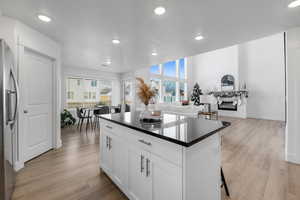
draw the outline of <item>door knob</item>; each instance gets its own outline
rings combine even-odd
[[[28,113],[28,110],[25,110],[23,111],[25,115],[26,114]]]

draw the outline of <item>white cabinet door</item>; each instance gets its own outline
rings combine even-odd
[[[113,161],[112,152],[112,140],[111,135],[104,131],[102,131],[101,136],[101,156],[100,158],[101,162],[101,166],[103,170],[109,174],[113,173],[112,172]]]
[[[152,181],[151,189],[152,191],[152,200],[164,200],[168,199],[177,200],[182,200],[182,172],[180,167],[173,164],[159,157],[152,154],[151,156],[150,167],[151,165],[150,172],[149,171]]]
[[[112,160],[112,176],[116,183],[120,188],[127,189],[128,171],[128,145],[120,138],[113,136],[111,140]]]
[[[149,152],[137,145],[134,145],[130,143],[125,139],[121,137],[115,132],[109,130],[101,129],[101,167],[130,199],[131,200],[165,200],[169,199],[176,200],[182,200],[182,168],[154,154]]]
[[[146,161],[149,157],[149,153],[148,153],[137,148],[132,147],[129,149],[129,153],[128,174],[128,191],[131,200],[151,200],[151,178],[146,176]]]

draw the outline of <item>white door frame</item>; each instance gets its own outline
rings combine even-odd
[[[19,72],[21,67],[24,67],[24,58],[26,49],[33,52],[41,55],[51,59],[53,64],[52,75],[53,80],[52,81],[53,85],[52,90],[53,95],[52,98],[52,148],[55,149],[62,147],[60,128],[60,89],[61,81],[60,66],[60,62],[59,58],[54,58],[44,53],[39,52],[31,48],[20,43],[19,42],[17,46],[18,52],[18,61],[17,65],[19,85],[23,84],[21,79],[20,81],[20,76]],[[24,105],[23,106],[22,96],[20,96],[20,107],[18,115],[18,139],[17,160],[15,164],[15,170],[18,170],[24,167],[25,140],[24,136],[25,136],[23,127],[24,123],[23,115],[23,111]]]

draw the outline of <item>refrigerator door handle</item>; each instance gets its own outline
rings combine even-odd
[[[14,94],[16,95],[15,102],[15,107],[14,114],[12,118],[13,119],[8,119],[7,124],[9,124],[11,127],[11,129],[14,125],[16,121],[18,109],[19,109],[19,87],[15,76],[13,71],[12,70],[11,68],[10,75],[12,78],[14,84],[15,90],[16,91],[11,91],[10,90],[9,95]]]

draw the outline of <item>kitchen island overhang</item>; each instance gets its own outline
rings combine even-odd
[[[182,200],[211,199],[220,200],[221,196],[220,189],[220,174],[221,160],[220,137],[217,133],[231,124],[226,122],[192,118],[180,115],[164,113],[162,123],[158,124],[146,124],[139,122],[139,112],[125,112],[127,113],[110,114],[100,116],[100,167],[130,199],[159,199],[163,200],[168,199]]]

